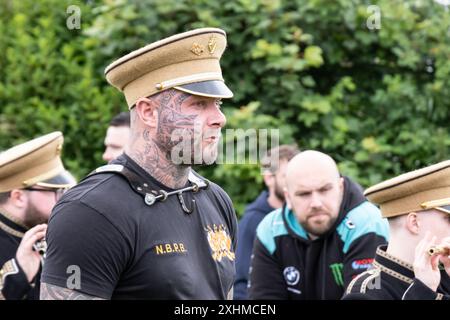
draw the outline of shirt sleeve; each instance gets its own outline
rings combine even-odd
[[[402,300],[450,300],[450,296],[435,292],[418,279],[414,279],[413,283],[410,285],[403,295]]]
[[[229,223],[234,253],[236,251],[238,239],[238,225],[236,213],[230,198],[228,196],[228,203]]]
[[[372,265],[375,255],[377,247],[381,245],[386,244],[386,239],[374,232],[371,232],[361,236],[353,241],[348,251],[345,255],[343,263],[344,287],[345,289],[355,277],[361,273],[367,271]]]
[[[99,212],[85,204],[78,201],[73,201],[60,204],[55,209],[49,222],[46,238],[47,244],[47,255],[44,265],[41,280],[43,282],[105,299],[110,299],[116,286],[121,274],[124,270],[131,255],[131,246],[126,240],[121,231]]]
[[[249,295],[250,299],[258,300],[279,299],[288,299],[288,296],[284,279],[278,263],[275,256],[270,253],[260,241],[257,237],[254,244],[253,255],[251,262],[251,266],[249,288]]]
[[[389,232],[389,226],[387,220],[382,218],[381,213],[377,207],[366,201],[365,201],[349,212],[338,228],[338,232],[343,240],[343,251],[344,255],[343,264],[344,288],[346,288],[355,277],[363,272],[368,270],[372,265],[376,252],[377,247],[387,243]]]
[[[26,298],[28,294],[32,288],[28,280],[26,275],[23,270],[17,262],[15,258],[13,258],[4,263],[0,270],[0,300],[2,300],[2,297],[7,300],[18,300]]]
[[[226,220],[232,242],[233,247],[233,251],[236,252],[237,242],[237,234],[238,230],[237,225],[238,225],[237,220],[236,213],[232,203],[231,199],[225,191],[216,184],[210,182],[214,191],[213,192],[215,196],[214,199],[218,202],[218,206],[220,206],[224,215],[225,220]]]
[[[440,285],[438,289],[438,292],[442,292],[445,295],[450,296],[450,277],[445,270],[441,270],[441,280]]]

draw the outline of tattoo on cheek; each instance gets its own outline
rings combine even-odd
[[[198,116],[197,114],[182,114],[181,109],[182,105],[186,99],[192,95],[179,91],[173,90],[167,90],[156,97],[160,106],[158,109],[158,124],[156,132],[157,135],[155,140],[153,141],[156,146],[147,145],[144,152],[146,158],[153,153],[157,153],[157,145],[160,150],[164,150],[163,154],[167,157],[171,149],[183,139],[186,139],[190,135],[193,140],[195,121]],[[151,139],[148,130],[144,130],[143,136],[144,140],[149,142]],[[182,132],[183,137],[180,136],[180,132]]]
[[[189,127],[193,127],[195,123],[196,115],[185,115],[171,114],[166,117],[161,118],[160,127],[161,129],[165,129],[171,131],[178,129]]]
[[[195,123],[196,115],[185,115],[173,112],[174,111],[169,111],[161,114],[160,120],[158,126],[158,137],[161,142],[165,144],[171,144],[171,137],[175,130],[181,129],[193,132],[193,128]]]

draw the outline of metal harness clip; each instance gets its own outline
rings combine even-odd
[[[89,175],[104,173],[115,173],[121,175],[128,180],[133,190],[144,197],[144,201],[146,205],[151,206],[159,201],[164,202],[170,195],[177,195],[179,201],[183,211],[189,214],[195,210],[196,202],[194,198],[192,201],[192,206],[189,208],[186,204],[186,202],[181,193],[190,191],[196,193],[203,189],[208,188],[209,182],[198,177],[191,171],[188,177],[191,186],[168,192],[164,190],[150,190],[148,183],[143,182],[141,177],[122,165],[112,164],[114,165],[106,165],[98,168]]]
[[[208,188],[208,183],[203,180],[199,180],[196,176],[194,180],[190,175],[189,179],[191,186],[169,192],[163,190],[155,191],[152,190],[151,193],[146,193],[144,200],[149,207],[158,201],[165,201],[169,196],[173,195],[177,195],[179,201],[183,211],[189,214],[195,210],[196,202],[194,198],[192,201],[192,205],[189,209],[184,199],[182,193],[190,191],[196,193],[201,189]],[[199,181],[203,183],[200,186]]]

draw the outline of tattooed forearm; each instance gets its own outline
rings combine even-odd
[[[97,297],[81,293],[74,290],[69,289],[56,286],[41,282],[40,291],[40,300],[104,300],[104,299]]]

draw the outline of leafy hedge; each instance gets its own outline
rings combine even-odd
[[[123,97],[105,82],[103,68],[116,58],[130,51],[171,34],[205,26],[220,27],[227,31],[229,44],[222,61],[224,77],[236,96],[223,104],[229,121],[227,128],[280,128],[282,143],[297,142],[302,149],[311,148],[325,151],[338,160],[341,171],[367,186],[390,176],[449,158],[450,82],[450,14],[443,6],[431,1],[297,0],[285,1],[253,0],[225,1],[191,0],[157,0],[149,1],[127,0],[79,1],[39,0],[15,1],[0,1],[0,149],[53,130],[62,130],[65,135],[64,163],[80,178],[102,162],[103,138],[110,117],[127,108]],[[201,168],[202,173],[221,184],[232,198],[239,213],[262,189],[262,178],[257,166],[235,164]],[[68,30],[66,20],[72,15],[66,11],[70,5],[80,6],[81,14],[81,29]],[[381,13],[381,29],[370,30],[365,23],[373,17],[368,5],[377,5]]]

